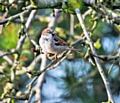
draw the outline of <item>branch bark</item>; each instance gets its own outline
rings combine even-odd
[[[41,98],[41,90],[42,84],[44,80],[45,72],[47,69],[45,69],[47,62],[47,58],[45,54],[41,54],[42,58],[41,64],[40,71],[43,71],[43,74],[42,72],[37,81],[36,87],[35,85],[34,89],[36,92],[36,100],[38,103],[42,103]],[[56,21],[59,15],[59,10],[57,9],[53,10],[55,11],[54,14],[55,12],[55,17],[52,17],[50,23],[49,21],[48,27],[52,28],[50,27],[54,28],[56,23]],[[45,71],[44,72],[44,70],[45,70]]]
[[[94,57],[95,61],[96,64],[100,74],[102,78],[107,92],[108,100],[109,100],[113,103],[115,103],[113,99],[111,91],[108,80],[107,79],[103,70],[101,66],[100,61],[98,58]],[[79,9],[77,8],[76,7],[75,11],[79,21],[83,30],[85,36],[89,42],[90,47],[93,54],[97,55],[96,51],[93,45],[92,39],[91,39],[85,26],[84,23],[82,16]]]
[[[24,15],[29,12],[32,8],[32,6],[30,4],[27,8],[26,6],[27,10],[25,10],[22,12],[15,15],[11,16],[10,17],[3,20],[0,20],[0,25],[2,25],[8,22],[9,21],[14,20],[20,16],[20,15]]]

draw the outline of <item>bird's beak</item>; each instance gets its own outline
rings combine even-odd
[[[55,35],[58,33],[55,31],[52,33]]]

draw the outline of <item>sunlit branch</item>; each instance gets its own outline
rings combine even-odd
[[[13,63],[13,61],[7,56],[3,54],[5,54],[4,52],[0,50],[1,57],[3,55],[5,56],[3,56],[3,60],[4,58],[9,64],[10,65],[14,64]]]
[[[70,34],[73,35],[74,35],[74,15],[71,14],[70,17]]]
[[[16,50],[18,53],[15,56],[14,62],[12,68],[11,68],[11,80],[14,83],[16,77],[16,67],[17,67],[17,65],[20,63],[18,62],[21,54],[22,47],[26,38],[26,35],[23,35],[19,40],[16,48]],[[28,22],[26,22],[26,28],[29,28],[31,21],[33,19],[33,17],[30,17],[30,20],[28,20]],[[22,99],[22,98],[15,98],[15,99]],[[5,95],[4,97],[6,96],[6,93],[4,93]],[[10,96],[12,98],[13,96]],[[31,13],[33,13],[32,11]],[[33,16],[34,16],[34,15]],[[29,18],[28,18],[29,19]],[[32,19],[31,18],[32,18]],[[13,84],[14,85],[14,84]],[[14,87],[14,86],[13,87]],[[12,95],[12,94],[11,94]],[[27,95],[28,95],[28,94]],[[23,97],[24,98],[24,97]]]
[[[3,56],[11,55],[17,53],[17,51],[6,52],[2,53],[0,50],[0,58],[5,57]]]
[[[116,59],[120,58],[120,54],[118,52],[118,54],[114,56],[110,56],[109,54],[109,56],[105,55],[96,55],[92,53],[91,54],[91,55],[100,59],[104,61],[108,61],[108,62],[112,60],[118,60]]]
[[[108,8],[106,8],[103,4],[99,3],[98,5],[96,5],[94,7],[92,7],[95,11],[102,15],[101,16],[103,18],[105,18],[109,23],[115,23],[119,25],[120,24],[120,15],[116,13],[108,10]],[[103,8],[101,9],[101,8]],[[102,10],[102,9],[104,9]]]
[[[39,49],[39,45],[37,44],[35,40],[33,40],[33,39],[28,33],[28,29],[30,24],[33,19],[33,17],[34,17],[37,10],[32,10],[30,14],[28,19],[27,20],[26,24],[23,23],[23,24],[20,30],[19,29],[19,34],[20,38],[22,33],[22,36],[24,32],[27,38],[28,37],[32,44],[38,49]],[[21,16],[21,22],[25,22],[23,16]]]
[[[38,55],[38,56],[34,58],[34,59],[30,64],[28,67],[24,67],[23,65],[22,69],[16,71],[16,75],[21,75],[28,72],[29,71],[33,71],[35,68],[36,64],[40,61],[41,57],[41,55]],[[30,75],[28,74],[28,76],[32,76]]]
[[[35,87],[33,89],[36,93],[35,97],[36,95],[36,98],[35,98],[37,102],[41,103],[42,102],[41,99],[42,101],[41,96],[41,87],[44,80],[45,73],[44,71],[41,75],[41,76],[38,77],[38,80]],[[53,13],[54,17],[53,15],[50,21],[49,20],[48,27],[50,28],[54,28],[56,26],[56,22],[59,16],[59,11],[61,10],[57,9],[54,9]],[[45,54],[41,54],[41,63],[40,70],[43,71],[47,64],[47,58]]]
[[[21,15],[25,15],[27,13],[32,9],[31,5],[27,7],[25,7],[29,9],[25,10],[22,12],[15,15],[11,16],[8,18],[1,20],[0,21],[0,25],[2,25],[8,22],[9,21],[15,20],[17,18]]]
[[[84,20],[86,16],[92,12],[92,9],[91,8],[89,9],[82,15],[83,19]]]
[[[96,64],[100,74],[103,80],[107,93],[108,97],[108,102],[109,100],[113,103],[114,103],[114,102],[110,88],[109,83],[105,75],[100,63],[99,59],[94,57],[95,61]],[[92,42],[92,39],[91,39],[85,26],[84,23],[82,16],[79,9],[77,8],[76,7],[75,11],[79,21],[83,30],[85,36],[90,43],[89,43],[92,53],[96,55],[97,54]]]
[[[56,67],[69,55],[71,51],[68,51],[65,55],[65,56],[58,60],[52,60],[43,70],[32,73],[33,72],[28,71],[28,73],[32,74],[31,73],[33,74],[31,75],[35,76],[31,82],[27,85],[28,91],[29,96],[32,91],[33,93],[32,88],[33,84],[38,78],[41,74],[48,70],[54,69]],[[29,101],[29,100],[28,99],[28,101]]]
[[[109,75],[115,63],[115,60],[111,65],[108,71],[108,73]]]
[[[18,96],[20,97],[16,96],[6,96],[3,98],[9,98],[17,100],[27,100],[28,98],[27,99],[26,95],[22,96]]]
[[[63,57],[56,59],[58,60],[53,60],[42,70],[38,70],[40,71],[34,72],[28,71],[28,73],[32,74],[34,76],[39,76],[44,72],[48,70],[54,69],[56,67],[68,56],[71,52],[71,50],[70,50],[66,53],[65,53]]]

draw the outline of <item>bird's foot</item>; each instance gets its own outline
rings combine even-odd
[[[57,53],[51,58],[54,60],[56,60],[58,55],[58,53]]]

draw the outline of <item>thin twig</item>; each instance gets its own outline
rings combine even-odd
[[[2,25],[8,22],[9,21],[14,20],[20,16],[20,15],[24,15],[29,12],[32,8],[32,6],[30,5],[27,7],[25,7],[29,9],[25,10],[22,12],[12,16],[3,20],[0,20],[0,25]]]
[[[74,35],[74,15],[71,14],[70,17],[70,34],[73,35]]]
[[[56,67],[68,56],[71,52],[71,50],[68,51],[68,52],[63,55],[66,55],[56,60],[52,60],[44,69],[33,73],[32,75],[37,76],[39,77],[42,73],[48,70],[54,69]],[[28,73],[32,73],[33,72],[28,71]],[[36,80],[36,79],[35,78],[35,80]],[[35,81],[34,80],[34,82],[35,82]]]
[[[29,18],[26,23],[24,28],[25,30],[25,34],[29,39],[33,45],[37,48],[39,48],[39,45],[35,42],[37,41],[33,40],[33,38],[29,35],[27,31],[28,31],[29,26],[27,25],[31,25],[30,24],[34,17],[36,12],[38,11],[36,10],[32,10],[29,16]]]
[[[96,55],[92,53],[90,53],[91,55],[100,59],[104,61],[110,61],[115,60],[119,58],[120,58],[120,54],[119,53],[114,56],[110,55],[109,56],[103,55]]]
[[[2,58],[4,59],[10,64],[8,65],[13,65],[13,61],[7,56],[6,55]],[[1,57],[4,53],[4,52],[0,50]]]
[[[38,80],[36,86],[33,89],[36,91],[36,95],[35,96],[36,96],[36,100],[38,103],[41,103],[42,102],[42,99],[41,99],[41,86],[42,86],[44,80],[45,72],[46,70],[43,69],[46,67],[46,64],[47,64],[47,58],[45,54],[41,54],[42,58],[41,58],[41,66],[40,66],[40,70],[43,71],[43,73],[41,73],[41,76],[38,76]],[[56,22],[59,16],[59,9],[54,9],[54,16],[52,15],[52,16],[50,16],[51,19],[50,20],[48,24],[48,26],[49,28],[54,28],[56,26],[55,24],[56,24]],[[46,69],[47,69],[47,68]]]
[[[64,57],[60,59],[57,63],[47,69],[47,70],[51,70],[58,66],[63,60],[67,58],[67,57],[71,52],[71,50],[69,50],[65,55]]]
[[[16,47],[17,55],[15,57],[14,63],[11,69],[11,81],[13,81],[14,82],[16,77],[16,68],[18,64],[16,63],[19,61],[21,53],[22,47],[26,38],[26,35],[23,35],[19,40],[17,46]],[[27,27],[25,28],[29,28],[31,21],[33,18],[34,17],[29,17],[31,18],[28,18],[29,23],[28,21],[25,26]],[[15,98],[13,96],[9,96],[11,99],[13,97],[14,99],[23,99],[21,98],[23,97],[18,98],[20,97],[15,97]],[[28,97],[29,94],[26,94],[27,97]],[[26,98],[26,97],[25,97],[22,98]],[[33,13],[32,11],[31,13]],[[14,85],[16,84],[12,84]],[[17,13],[17,15],[18,15],[18,14]],[[33,14],[33,16],[34,16],[34,15]],[[15,15],[15,17],[16,17],[16,16]],[[30,20],[29,21],[29,19],[30,19]],[[13,86],[13,87],[14,87],[15,86]]]
[[[17,51],[6,52],[2,53],[0,50],[0,58],[5,57],[3,56],[11,55],[17,53]]]
[[[111,23],[112,22],[113,23],[120,24],[120,15],[114,12],[108,10],[108,8],[107,8],[102,4],[99,2],[99,4],[94,6],[95,7],[91,7],[96,11],[99,12],[99,15],[100,13],[103,18],[106,18],[107,21]],[[101,8],[100,9],[100,7],[101,7]],[[102,10],[101,11],[101,9],[102,9]]]
[[[3,98],[11,98],[17,100],[27,100],[28,99],[25,95],[20,97],[19,95],[19,97],[15,96],[6,96]]]

